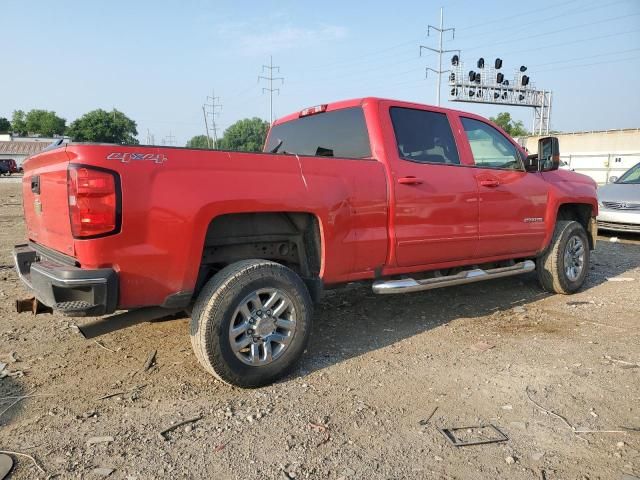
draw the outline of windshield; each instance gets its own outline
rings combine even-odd
[[[640,184],[640,162],[630,169],[616,181],[616,183],[633,184]]]

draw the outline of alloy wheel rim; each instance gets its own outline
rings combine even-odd
[[[583,241],[578,236],[574,236],[569,239],[565,248],[564,261],[565,274],[570,281],[576,281],[579,277],[584,269],[585,253],[585,249]]]
[[[239,304],[234,313],[229,328],[229,339],[232,351],[239,360],[250,366],[261,366],[268,365],[282,356],[290,344],[295,334],[296,328],[296,312],[293,302],[287,293],[277,288],[263,288],[255,291],[246,296]]]

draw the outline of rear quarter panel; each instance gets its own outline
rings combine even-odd
[[[119,234],[98,239],[74,241],[77,258],[86,268],[113,267],[120,272],[120,308],[161,304],[169,294],[193,290],[198,275],[205,235],[210,221],[217,216],[230,213],[285,211],[313,213],[319,219],[323,243],[321,276],[327,284],[373,275],[371,265],[383,264],[386,253],[386,183],[382,166],[373,160],[350,160],[282,155],[178,149],[92,145],[68,146],[70,162],[90,164],[117,171],[122,179],[122,228]],[[129,154],[140,152],[156,155],[158,160],[135,160],[107,159],[113,152]]]

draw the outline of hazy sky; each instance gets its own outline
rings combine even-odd
[[[552,129],[567,131],[640,127],[640,0],[540,0],[533,3],[486,0],[420,1],[247,1],[161,0],[59,1],[0,0],[0,29],[5,46],[0,54],[0,116],[10,117],[13,110],[39,108],[54,110],[69,122],[93,108],[120,109],[137,122],[140,140],[145,142],[148,128],[158,143],[171,132],[181,146],[193,135],[205,133],[201,106],[214,87],[223,105],[218,121],[223,129],[238,119],[251,116],[269,118],[269,100],[256,80],[271,53],[285,80],[274,100],[276,117],[308,106],[352,97],[379,96],[435,104],[435,77],[425,78],[425,66],[438,67],[435,55],[418,57],[419,45],[437,46],[436,36],[426,37],[427,25],[439,23],[439,6],[444,6],[445,27],[456,27],[455,40],[447,36],[445,48],[462,50],[462,57],[471,68],[480,55],[490,64],[497,55],[503,59],[506,76],[524,63],[535,86],[553,91]],[[444,105],[490,116],[507,108],[445,101]],[[509,108],[510,113],[531,128],[531,109]],[[443,99],[449,91],[443,80]]]

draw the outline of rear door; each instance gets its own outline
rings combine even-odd
[[[463,155],[468,155],[475,164],[475,177],[479,191],[479,236],[478,247],[475,256],[479,258],[526,253],[537,251],[543,244],[545,233],[545,216],[548,190],[548,186],[539,173],[525,172],[521,157],[515,144],[497,129],[488,123],[478,119],[461,116],[459,118],[468,141]]]
[[[68,255],[74,255],[73,242],[69,217],[69,210],[67,186],[67,169],[69,161],[64,148],[59,148],[52,151],[48,151],[30,158],[23,164],[24,172],[22,183],[24,209],[27,231],[27,236],[31,241]]]
[[[400,266],[413,266],[435,264],[472,258],[478,239],[478,198],[475,171],[462,163],[447,114],[438,109],[391,107],[389,111],[395,137],[396,148],[390,154],[394,199],[392,218],[392,233],[395,237],[396,262]]]

